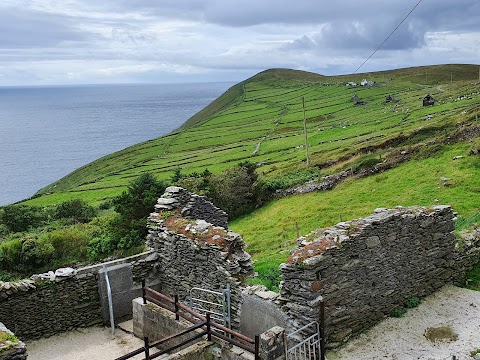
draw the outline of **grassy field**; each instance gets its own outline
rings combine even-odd
[[[305,100],[311,161],[313,165],[353,153],[362,147],[376,145],[397,134],[412,132],[420,126],[429,127],[461,120],[461,113],[474,107],[478,102],[479,87],[464,79],[478,77],[478,68],[474,66],[457,66],[453,65],[400,70],[387,72],[338,77],[328,77],[292,70],[268,70],[233,87],[213,103],[189,120],[177,131],[163,137],[137,145],[107,156],[91,163],[39,191],[29,204],[42,206],[74,198],[81,198],[93,203],[99,203],[120,193],[133,178],[144,172],[153,172],[160,179],[170,178],[175,168],[181,168],[183,172],[200,172],[207,168],[213,172],[218,172],[246,159],[260,164],[260,173],[267,177],[274,177],[305,167],[302,96]],[[344,83],[351,80],[359,82],[364,77],[375,80],[377,85],[367,88],[347,88]],[[422,108],[421,99],[428,92],[440,101],[435,107]],[[385,97],[388,93],[393,95],[401,102],[385,104]],[[354,106],[352,99],[354,93],[366,103],[362,106]],[[416,79],[416,73],[429,73],[426,85],[424,76]],[[439,85],[444,77],[449,79],[447,83]],[[324,169],[325,175],[335,169]],[[450,82],[451,76],[458,81]],[[467,96],[463,101],[456,98]]]
[[[127,148],[86,165],[60,180],[42,189],[32,198],[25,201],[27,205],[46,206],[78,197],[95,206],[121,193],[129,182],[145,172],[151,172],[159,179],[170,179],[177,168],[186,173],[209,171],[217,173],[244,161],[257,163],[259,177],[265,181],[278,180],[306,170],[306,155],[302,100],[304,98],[309,150],[310,172],[319,177],[395,158],[401,151],[410,155],[393,169],[368,177],[351,177],[331,191],[292,196],[271,202],[254,212],[231,223],[231,228],[243,235],[256,262],[257,271],[274,272],[277,265],[286,259],[295,242],[297,222],[300,234],[305,234],[319,227],[331,226],[337,222],[369,215],[377,207],[444,204],[451,204],[462,218],[477,218],[480,204],[480,161],[478,155],[471,155],[472,149],[478,149],[478,132],[470,131],[480,126],[480,84],[477,65],[442,65],[372,73],[329,77],[299,71],[280,69],[267,70],[233,87],[171,134]],[[344,85],[348,81],[360,82],[364,78],[374,81],[375,86],[350,88]],[[431,93],[438,103],[430,107],[422,107],[422,100],[426,93]],[[391,95],[398,101],[386,103],[386,95]],[[362,101],[361,105],[355,106],[354,94]],[[449,178],[448,187],[439,179]]]

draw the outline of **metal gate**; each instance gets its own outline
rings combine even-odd
[[[287,360],[324,360],[321,328],[318,322],[314,321],[285,336],[285,351]]]
[[[189,305],[191,309],[204,316],[208,313],[210,313],[211,319],[219,324],[231,329],[230,296],[230,285],[227,285],[227,288],[221,291],[221,292],[195,287],[190,290],[189,297]]]

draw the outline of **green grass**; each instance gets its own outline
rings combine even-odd
[[[296,224],[298,224],[300,235],[304,235],[318,228],[332,226],[342,220],[361,218],[372,214],[375,208],[384,207],[391,208],[397,206],[430,206],[438,204],[449,204],[466,218],[464,227],[479,218],[480,176],[480,158],[473,156],[468,156],[469,144],[446,146],[442,152],[432,157],[419,161],[412,160],[384,173],[360,179],[350,179],[340,184],[333,191],[308,193],[303,195],[292,196],[271,202],[252,213],[230,222],[230,229],[241,234],[248,245],[248,250],[262,267],[258,272],[269,271],[267,263],[272,269],[287,259],[291,249],[296,246]],[[440,180],[441,177],[451,178],[452,186],[445,188]],[[452,157],[464,154],[464,158],[453,161]]]

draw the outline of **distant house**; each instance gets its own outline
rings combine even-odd
[[[429,94],[428,94],[424,97],[423,102],[423,106],[430,106],[434,105],[434,104],[436,100]]]
[[[368,79],[364,79],[361,81],[361,85],[364,86],[373,86],[374,84],[374,82],[372,81],[366,80]]]
[[[349,87],[356,87],[357,85],[357,83],[353,82],[347,82],[346,86]]]

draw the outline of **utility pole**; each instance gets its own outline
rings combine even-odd
[[[306,117],[305,104],[305,100],[303,96],[302,98],[303,115],[304,121],[304,126],[305,140],[306,158],[306,164],[308,168],[310,163],[309,158],[309,154],[308,137],[307,130]]]

